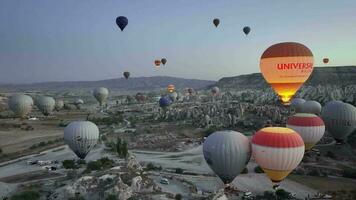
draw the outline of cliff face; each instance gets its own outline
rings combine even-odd
[[[356,85],[356,66],[340,66],[336,67],[315,67],[313,73],[305,84],[305,86],[331,85],[340,86],[338,87],[343,87],[347,85]],[[223,78],[218,81],[217,86],[222,89],[240,90],[253,89],[253,90],[258,89],[265,89],[269,87],[260,73],[255,73],[253,74],[236,76],[234,77],[229,77]]]

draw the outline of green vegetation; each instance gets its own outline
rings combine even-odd
[[[246,169],[245,167],[241,173],[242,174],[247,174],[248,172],[248,168],[246,166]]]
[[[175,173],[179,174],[183,174],[184,170],[180,168],[176,168],[175,171]]]
[[[104,157],[96,161],[91,161],[87,163],[87,167],[86,172],[90,172],[94,170],[103,170],[108,169],[112,167],[113,167],[114,163],[114,161],[106,157]]]
[[[351,178],[356,179],[356,169],[349,168],[345,168],[347,169],[344,169],[342,176],[346,178]]]
[[[333,159],[336,159],[337,157],[334,152],[330,151],[327,151],[326,156]]]
[[[2,148],[0,148],[0,154],[4,153],[3,152]]]
[[[128,154],[128,150],[127,143],[125,140],[120,140],[122,139],[118,137],[117,139],[116,146],[116,152],[117,152],[119,157],[122,158],[127,158]]]
[[[75,196],[68,199],[69,200],[85,200],[85,199],[82,195],[78,194],[75,195]]]
[[[117,198],[118,200],[117,195],[113,194],[109,194],[107,198],[105,199],[108,200],[117,200]]]
[[[77,163],[73,160],[64,160],[63,159],[62,164],[65,169],[76,169],[79,167],[75,164]]]
[[[257,173],[264,173],[263,169],[259,166],[257,166],[254,168],[254,172]]]
[[[181,200],[182,199],[182,195],[180,194],[176,194],[174,198],[176,199],[174,200]]]
[[[123,121],[123,117],[120,113],[117,113],[113,114],[109,115],[111,116],[100,118],[92,118],[89,120],[98,125],[107,125],[109,126],[115,124],[122,123]]]
[[[292,193],[286,191],[282,189],[279,189],[274,192],[270,191],[266,191],[262,194],[264,195],[258,195],[253,199],[260,200],[293,200],[299,200],[298,198],[294,197],[293,197]]]
[[[48,145],[50,145],[64,141],[63,140],[62,138],[58,138],[54,140],[50,140],[46,142],[45,141],[41,141],[41,142],[37,144],[32,144],[34,145],[30,146],[30,149],[34,149],[47,146]]]
[[[157,171],[155,170],[161,171],[162,169],[162,167],[160,166],[158,167],[156,166],[152,163],[148,163],[146,166],[146,170],[151,171],[152,170],[153,171]]]
[[[39,200],[40,198],[40,193],[38,191],[34,191],[30,190],[32,191],[24,191],[16,194],[11,197],[10,200]]]
[[[204,136],[207,137],[211,134],[219,130],[219,127],[212,125],[214,126],[211,126],[203,131],[204,132]]]

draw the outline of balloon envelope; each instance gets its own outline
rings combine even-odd
[[[300,135],[293,130],[288,128],[280,127],[268,127],[260,130],[253,136],[252,141],[252,154],[256,162],[260,166],[275,185],[282,181],[289,173],[297,167],[302,160],[304,153],[305,148],[303,140]]]
[[[104,103],[108,97],[109,93],[108,89],[103,87],[99,87],[101,88],[96,88],[93,93],[94,97],[96,98],[100,105],[102,105],[103,101]]]
[[[159,68],[161,64],[161,60],[155,60],[154,63],[157,69],[158,68]]]
[[[162,58],[161,61],[162,64],[165,65],[167,61],[167,59],[166,58]]]
[[[327,131],[329,132],[336,141],[341,142],[345,141],[350,134],[356,129],[356,109],[353,105],[339,101],[332,101],[328,103],[327,103],[322,110],[322,111],[321,115],[325,123]]]
[[[301,112],[303,103],[304,103],[307,101],[301,98],[294,98],[291,100],[291,104],[290,106],[296,113],[300,113]]]
[[[55,108],[57,111],[61,110],[64,106],[64,101],[61,99],[56,99],[55,102]]]
[[[282,43],[275,44],[271,46],[265,50],[261,57],[260,64],[260,68],[261,72],[267,83],[269,83],[274,90],[279,96],[283,104],[289,104],[291,99],[296,92],[309,77],[313,70],[313,55],[309,48],[308,48],[302,44],[293,42],[286,42]]]
[[[34,104],[33,100],[30,96],[21,94],[19,94],[17,95],[11,96],[8,103],[9,107],[15,114],[15,115],[20,117],[23,118],[30,113]]]
[[[96,144],[98,140],[99,136],[99,130],[97,126],[93,123],[88,121],[75,121],[77,122],[72,122],[69,124],[67,126],[64,130],[64,140],[66,143],[79,158],[84,159],[86,156],[90,151]]]
[[[54,99],[51,97],[43,96],[38,98],[38,107],[42,113],[46,116],[47,116],[52,113],[52,112],[54,109],[56,104]]]
[[[129,78],[130,74],[130,72],[127,72],[127,71],[123,73],[123,75],[127,80]]]
[[[251,150],[250,143],[247,137],[239,132],[233,131],[217,131],[212,134],[207,138],[203,144],[203,154],[206,161],[209,166],[215,173],[225,184],[230,183],[234,180],[234,178],[242,172],[246,166],[250,159],[251,154]]]
[[[324,58],[323,61],[324,65],[325,64],[329,63],[329,58]]]
[[[301,107],[301,112],[304,113],[309,113],[319,115],[321,113],[322,107],[320,103],[316,101],[307,101],[303,103]]]
[[[116,18],[116,23],[117,25],[120,29],[122,31],[124,30],[128,23],[128,19],[124,16],[120,16]]]
[[[159,106],[163,108],[168,107],[171,103],[171,101],[169,97],[168,96],[164,96],[160,98],[159,101]]]
[[[215,87],[212,88],[211,91],[214,96],[218,95],[220,91],[220,89],[219,88],[215,86]]]
[[[167,87],[167,91],[170,93],[174,92],[175,87],[173,86],[175,85],[169,84]]]
[[[323,136],[325,132],[325,126],[323,120],[319,117],[317,115],[305,113],[298,113],[288,118],[286,127],[292,129],[299,134],[302,138],[304,142],[306,150],[310,150]]]
[[[221,21],[217,18],[216,17],[213,21],[213,25],[214,23],[215,27],[219,27],[218,26],[220,22]]]
[[[250,33],[251,29],[250,27],[246,26],[243,28],[243,32],[247,35]]]

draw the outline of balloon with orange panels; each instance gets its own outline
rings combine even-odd
[[[156,68],[160,68],[161,62],[161,60],[155,60],[154,63]]]
[[[167,86],[167,90],[169,93],[173,93],[175,88],[173,87],[175,86],[171,84]]]
[[[261,57],[260,64],[260,68],[261,72],[267,83],[271,85],[274,90],[279,96],[283,104],[289,105],[291,99],[306,80],[308,79],[312,72],[314,63],[313,55],[310,49],[302,44],[294,42],[286,42],[282,43],[274,44],[265,50]]]

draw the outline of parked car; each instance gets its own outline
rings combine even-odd
[[[169,182],[168,179],[164,178],[161,178],[160,183],[163,184],[167,184],[168,186]]]

